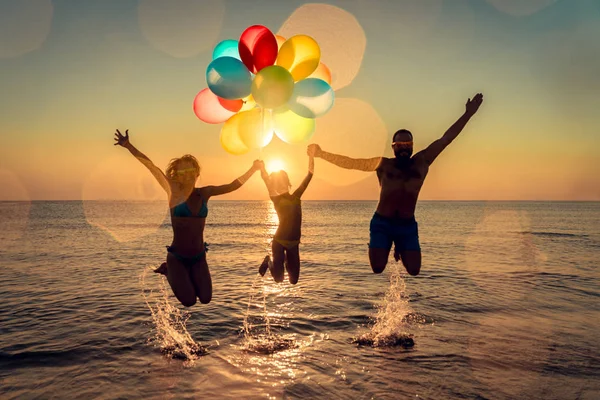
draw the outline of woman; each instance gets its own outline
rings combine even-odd
[[[287,173],[283,171],[274,172],[269,176],[265,170],[264,163],[260,163],[261,176],[266,185],[279,219],[279,225],[272,242],[272,249],[273,261],[268,254],[259,268],[259,273],[263,276],[269,268],[275,281],[281,283],[284,279],[284,264],[288,273],[289,283],[294,284],[298,283],[300,269],[299,246],[301,235],[302,212],[301,207],[301,197],[311,180],[314,172],[314,158],[309,156],[309,172],[299,187],[290,195],[291,185]]]
[[[129,150],[152,174],[166,192],[168,197],[173,233],[173,241],[167,248],[167,254],[166,265],[161,266],[156,272],[165,273],[175,296],[184,306],[189,307],[194,306],[197,297],[201,303],[206,304],[211,301],[212,293],[212,282],[206,259],[206,252],[203,236],[206,217],[208,213],[207,202],[211,197],[228,193],[238,189],[260,168],[260,161],[255,161],[252,167],[243,175],[229,184],[218,186],[207,186],[195,189],[195,184],[199,176],[200,167],[194,156],[187,155],[171,160],[164,174],[149,158],[134,147],[130,142],[127,129],[124,137],[118,129],[115,134],[115,145],[119,145]]]

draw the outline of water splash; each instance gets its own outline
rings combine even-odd
[[[249,352],[264,354],[271,354],[281,351],[299,347],[299,343],[295,340],[294,335],[278,335],[272,328],[271,321],[267,307],[267,296],[268,292],[262,282],[262,278],[258,273],[250,291],[246,313],[244,317],[242,331],[244,338],[242,349]],[[253,305],[258,311],[253,316]]]
[[[161,350],[161,352],[170,357],[187,361],[192,362],[207,353],[207,349],[194,341],[187,329],[186,324],[191,315],[189,312],[180,310],[169,301],[169,289],[166,284],[166,279],[161,276],[159,289],[157,293],[153,290],[146,287],[145,279],[147,274],[155,268],[151,267],[144,270],[140,277],[140,282],[142,289],[142,294],[152,316],[155,332],[154,337],[148,339],[148,342],[153,344]]]
[[[408,297],[405,293],[406,289],[405,283],[401,275],[398,263],[391,263],[389,267],[390,273],[390,285],[381,304],[378,307],[377,313],[370,331],[356,338],[351,342],[361,345],[366,345],[376,347],[385,347],[394,346],[411,347],[415,345],[412,336],[408,331],[409,323],[413,321],[416,314],[412,313],[408,301]]]

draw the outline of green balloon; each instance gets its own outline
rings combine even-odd
[[[257,104],[267,109],[274,109],[286,104],[292,95],[294,88],[294,81],[292,76],[288,70],[280,66],[273,65],[261,69],[256,75],[252,83],[252,94]]]

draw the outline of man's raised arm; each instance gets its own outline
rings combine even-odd
[[[375,171],[381,162],[383,157],[377,157],[365,159],[356,159],[341,155],[339,155],[327,152],[321,149],[319,145],[315,144],[310,144],[307,149],[307,153],[309,156],[313,156],[317,158],[321,158],[339,167],[347,169],[351,169],[369,172]]]
[[[483,95],[479,93],[472,98],[467,100],[465,113],[444,133],[444,134],[441,138],[433,142],[425,149],[419,153],[425,158],[426,162],[430,165],[445,148],[459,135],[470,119],[477,111],[483,100]]]

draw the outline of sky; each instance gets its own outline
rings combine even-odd
[[[240,0],[0,0],[0,200],[158,199],[165,197],[151,175],[124,149],[113,145],[113,131],[129,129],[131,142],[163,169],[171,159],[190,152],[199,159],[202,169],[199,185],[228,183],[245,172],[256,158],[283,163],[294,186],[302,180],[307,170],[306,144],[318,142],[324,150],[353,157],[392,156],[390,145],[393,132],[403,127],[414,132],[416,152],[441,136],[464,111],[465,102],[477,92],[484,93],[484,103],[461,134],[433,164],[420,195],[421,200],[600,200],[600,0],[344,0],[321,3],[269,0],[244,1]],[[191,109],[195,95],[207,86],[205,74],[214,46],[223,39],[237,39],[246,28],[259,23],[286,37],[302,33],[314,37],[321,47],[322,61],[332,69],[335,104],[330,113],[316,119],[316,134],[303,145],[289,145],[276,138],[266,147],[241,156],[230,155],[220,146],[220,124],[211,125],[199,120]],[[314,178],[304,199],[378,199],[376,174],[343,170],[317,159]],[[221,199],[267,199],[267,193],[257,173],[245,186]]]

